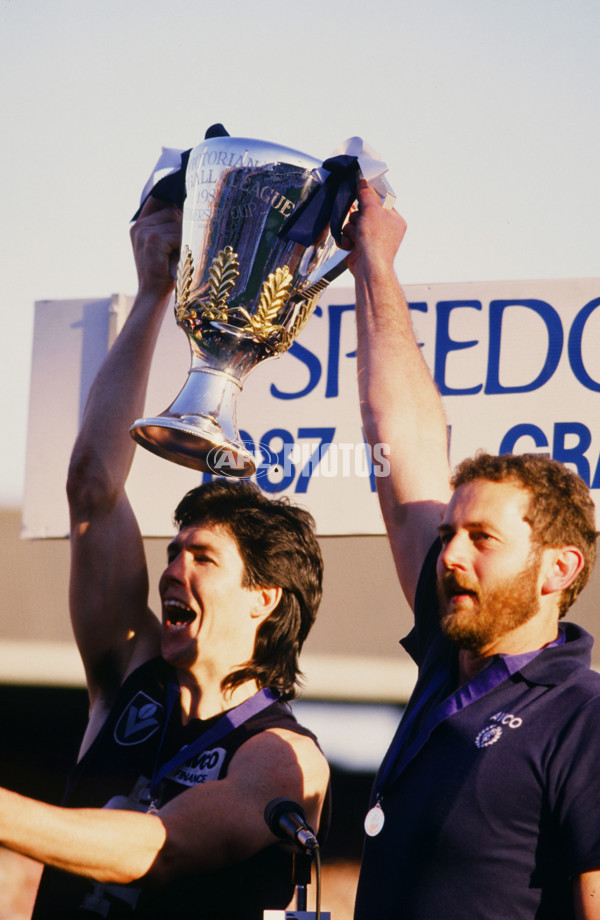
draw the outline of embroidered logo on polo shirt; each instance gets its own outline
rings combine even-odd
[[[502,728],[499,726],[488,726],[479,732],[475,740],[476,746],[480,748],[486,747],[491,745],[498,741],[502,734]]]
[[[523,720],[519,717],[512,714],[500,711],[489,718],[488,723],[478,734],[475,739],[475,745],[479,748],[487,747],[497,742],[503,734],[503,726],[513,729],[519,728],[522,724]]]
[[[114,737],[118,744],[126,746],[138,744],[147,740],[161,726],[163,707],[142,691],[139,691],[129,703],[121,715],[114,729]]]

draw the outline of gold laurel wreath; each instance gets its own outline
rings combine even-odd
[[[195,291],[190,291],[193,272],[193,260],[189,247],[186,245],[179,264],[176,286],[176,303],[175,310],[177,322],[183,322],[200,319],[228,321],[228,303],[229,295],[239,275],[238,264],[238,257],[231,246],[227,246],[213,259],[209,272],[209,297],[204,299],[194,299]]]
[[[228,300],[239,275],[239,258],[231,246],[224,247],[213,260],[209,270],[209,296],[204,298],[195,297],[198,289],[192,290],[192,282],[194,266],[190,248],[186,245],[182,253],[178,268],[176,284],[175,311],[177,322],[185,326],[189,326],[203,320],[227,322],[234,318],[229,311]],[[240,305],[233,313],[246,321],[241,330],[269,343],[279,353],[286,351],[309,319],[316,298],[310,297],[301,304],[293,324],[289,330],[274,321],[288,299],[293,277],[287,266],[282,266],[269,275],[262,285],[257,311],[253,315]],[[201,336],[201,330],[196,326],[193,333],[197,338]]]
[[[239,313],[247,320],[243,330],[263,339],[270,338],[276,333],[285,333],[283,326],[274,324],[274,320],[286,301],[292,281],[292,276],[288,268],[285,266],[272,272],[263,283],[259,299],[259,305],[255,314],[251,315],[242,307],[238,307]]]

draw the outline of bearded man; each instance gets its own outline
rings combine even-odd
[[[562,618],[588,579],[594,560],[596,534],[594,507],[585,483],[562,465],[544,456],[480,456],[462,463],[451,480],[447,457],[447,429],[440,398],[411,329],[410,314],[392,265],[407,225],[396,212],[383,210],[373,190],[361,184],[358,209],[345,229],[345,241],[356,282],[360,393],[365,431],[371,444],[388,444],[391,476],[378,479],[379,496],[401,585],[415,613],[415,627],[403,643],[419,666],[418,683],[377,777],[365,825],[366,839],[356,907],[355,920],[560,920],[599,920],[600,911],[600,676],[590,669],[591,635]]]

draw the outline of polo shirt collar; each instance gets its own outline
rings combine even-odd
[[[530,660],[518,665],[513,672],[519,671],[523,678],[530,683],[545,686],[555,686],[561,683],[575,672],[581,669],[589,669],[591,665],[591,651],[593,644],[593,638],[588,632],[574,623],[566,622],[560,624],[560,628],[565,640],[561,643],[552,643],[544,648]],[[523,656],[505,656],[509,658],[517,659]]]

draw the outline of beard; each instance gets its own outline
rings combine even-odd
[[[514,576],[499,581],[494,585],[484,589],[469,583],[467,579],[459,579],[452,571],[444,573],[438,580],[437,588],[440,605],[440,621],[442,632],[461,648],[478,654],[494,641],[527,622],[539,612],[538,576],[541,553],[535,551],[529,558],[525,568]],[[452,598],[456,594],[468,595],[471,599],[454,602],[452,612],[447,611]]]

